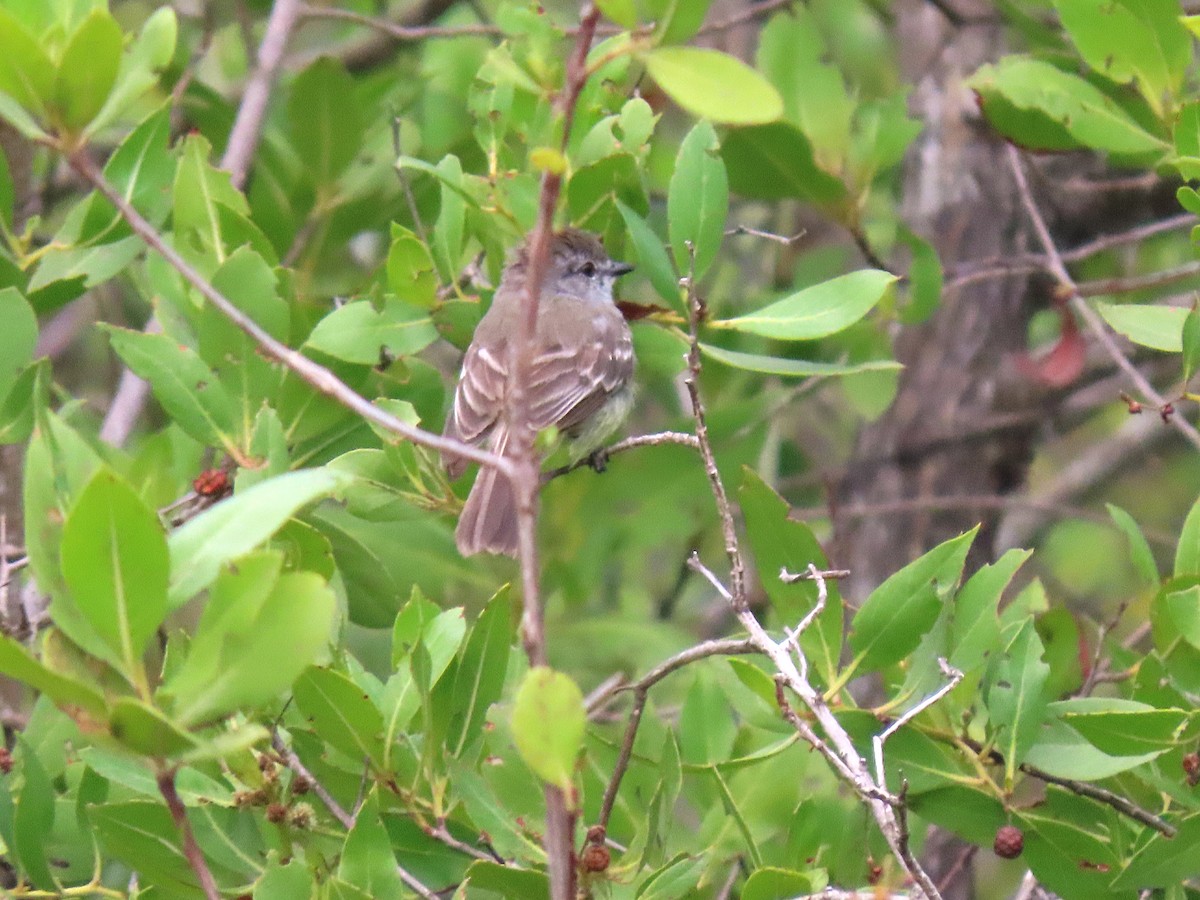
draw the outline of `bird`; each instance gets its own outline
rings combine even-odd
[[[634,351],[630,329],[614,298],[614,280],[634,269],[630,264],[611,260],[597,236],[574,227],[553,233],[541,289],[526,390],[529,424],[536,432],[553,426],[567,439],[573,463],[591,454],[623,423],[633,403]],[[475,446],[486,443],[491,452],[502,457],[512,450],[514,345],[524,311],[530,265],[530,242],[527,238],[505,268],[490,307],[477,326],[467,350],[443,435]],[[485,552],[516,557],[518,548],[516,496],[509,479],[491,467],[482,468],[468,496],[455,531],[456,546],[463,557]],[[442,462],[452,480],[466,470],[467,460],[444,453]]]

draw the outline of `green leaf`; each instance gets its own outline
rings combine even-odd
[[[916,647],[925,631],[931,627],[941,607],[940,593],[957,583],[969,549],[978,530],[974,529],[936,547],[891,576],[870,595],[851,621],[850,645],[857,657],[857,671],[869,672],[899,661]]]
[[[1007,784],[1011,784],[1018,766],[1025,761],[1025,755],[1037,738],[1048,703],[1043,691],[1051,669],[1042,659],[1043,648],[1031,618],[1026,619],[999,661],[986,693],[985,700],[992,723],[999,733],[997,748],[1004,758]]]
[[[4,317],[4,328],[0,332],[0,401],[7,397],[33,357],[38,337],[38,325],[36,315],[22,294],[16,288],[8,287],[0,290],[0,309]]]
[[[119,117],[142,96],[158,84],[158,74],[168,66],[175,54],[178,26],[174,10],[169,7],[160,7],[147,19],[129,51],[124,57],[114,85],[104,105],[85,130],[84,136],[95,133]]]
[[[274,860],[268,864],[262,876],[254,886],[253,900],[301,900],[312,897],[315,889],[313,875],[305,863],[293,858],[285,866]]]
[[[1002,134],[1028,147],[1051,149],[1066,149],[1073,146],[1084,146],[1121,154],[1161,154],[1170,148],[1166,141],[1148,132],[1110,97],[1084,79],[1040,60],[1014,55],[1005,57],[997,64],[984,66],[969,79],[968,85],[980,95],[985,115]],[[1031,127],[1027,117],[1013,116],[1012,110],[1022,113],[1036,113],[1048,121]]]
[[[671,245],[678,272],[687,273],[691,270],[688,242],[693,246],[695,258],[695,277],[699,280],[715,258],[722,242],[728,206],[728,187],[725,167],[717,153],[719,146],[715,132],[707,122],[699,122],[688,134],[682,142],[668,189],[668,227]]]
[[[1188,576],[1200,576],[1200,498],[1190,508],[1181,530],[1176,552],[1174,566],[1174,575],[1178,578]]]
[[[177,236],[198,239],[200,245],[213,253],[218,264],[224,261],[227,250],[223,224],[223,209],[245,216],[250,210],[244,196],[233,186],[229,173],[215,168],[209,162],[211,147],[207,140],[197,133],[185,138],[179,153],[179,163],[173,188],[173,224]]]
[[[1200,585],[1195,585],[1184,590],[1167,593],[1163,600],[1180,636],[1195,648],[1200,649]]]
[[[1183,308],[1143,304],[1111,304],[1099,302],[1096,307],[1110,327],[1136,344],[1159,350],[1179,353],[1182,349],[1182,330],[1189,311]]]
[[[334,57],[324,56],[315,61],[295,78],[288,104],[288,123],[294,149],[318,186],[331,185],[355,157],[363,143],[364,129],[361,110],[357,100],[355,83],[341,62]]]
[[[164,619],[167,611],[168,555],[165,534],[157,516],[124,481],[105,468],[95,474],[70,513],[64,526],[61,552],[64,577],[71,592],[71,599],[89,624],[122,663],[122,671],[136,685],[144,681],[145,676],[141,658],[147,643]]]
[[[1200,365],[1200,310],[1194,307],[1188,313],[1184,321],[1181,338],[1181,347],[1183,355],[1183,379],[1185,383],[1191,380]]]
[[[633,29],[637,23],[637,14],[633,0],[599,0],[596,7],[611,21],[627,29]]]
[[[84,714],[94,721],[105,721],[108,715],[104,699],[92,686],[65,676],[48,668],[38,660],[21,644],[6,635],[0,635],[0,673],[25,684],[46,695],[61,708],[72,711],[77,716]]]
[[[759,126],[734,129],[725,135],[721,152],[729,172],[730,186],[734,192],[751,199],[775,200],[796,198],[815,203],[832,204],[846,197],[846,187],[840,179],[820,169],[814,160],[811,146],[803,133],[790,123],[778,122]]]
[[[1130,891],[1158,887],[1167,887],[1184,879],[1193,878],[1200,870],[1195,848],[1200,840],[1200,814],[1194,814],[1179,821],[1177,833],[1171,838],[1156,832],[1136,851],[1126,866],[1117,875],[1112,882],[1113,889]]]
[[[1112,504],[1105,504],[1109,514],[1125,538],[1134,569],[1145,586],[1157,586],[1160,581],[1157,564],[1151,549],[1136,521],[1124,510]]]
[[[465,218],[467,205],[463,196],[464,184],[462,165],[457,156],[447,155],[436,166],[440,187],[440,203],[439,214],[433,230],[432,245],[434,256],[441,269],[442,280],[449,285],[458,279],[464,238]]]
[[[693,857],[681,852],[644,880],[638,889],[636,896],[638,900],[676,900],[695,888],[698,882],[700,873],[707,861],[702,857]]]
[[[346,488],[355,479],[345,473],[329,469],[311,469],[288,473],[255,485],[212,507],[189,521],[170,536],[171,574],[169,605],[173,610],[210,584],[225,564],[249,552],[273,535],[293,514],[308,503]]]
[[[1002,594],[1019,568],[1032,555],[1032,551],[1011,549],[994,563],[984,565],[970,577],[957,594],[952,609],[950,664],[967,674],[982,665],[997,648],[1000,637],[1000,624],[997,611]]]
[[[512,626],[510,621],[511,603],[506,589],[502,589],[491,600],[472,627],[461,655],[453,681],[443,678],[434,694],[436,712],[446,721],[446,747],[452,756],[459,756],[482,731],[489,707],[501,698],[511,646]]]
[[[773,16],[760,31],[756,61],[759,68],[781,93],[787,120],[799,126],[814,148],[824,168],[831,172],[841,172],[851,141],[851,123],[855,107],[838,67],[829,62],[830,49],[814,13],[806,6],[796,6]]]
[[[1165,94],[1176,91],[1191,60],[1191,39],[1178,20],[1180,6],[1173,0],[1053,0],[1063,24],[1080,54],[1090,67],[1115,82],[1126,83],[1136,80],[1143,96],[1157,109]]]
[[[893,360],[874,360],[858,363],[833,363],[776,357],[729,350],[701,342],[699,346],[705,355],[725,365],[748,371],[792,377],[833,377],[875,371],[889,371],[903,368],[901,364]]]
[[[346,840],[337,874],[344,881],[363,890],[366,895],[372,897],[401,897],[404,892],[403,883],[397,871],[396,861],[387,832],[380,820],[377,791],[372,791],[355,817],[355,823]]]
[[[392,242],[387,258],[386,267],[389,289],[405,303],[422,308],[433,307],[436,301],[437,279],[432,258],[428,249],[414,233],[400,226],[392,224]]]
[[[238,410],[233,399],[214,373],[192,349],[183,346],[165,334],[140,332],[107,325],[113,349],[133,372],[149,382],[156,398],[180,428],[201,443],[238,453]]]
[[[885,271],[868,269],[846,274],[804,289],[755,312],[732,319],[710,322],[710,327],[728,329],[757,334],[780,340],[809,340],[825,337],[843,330],[858,321],[880,302],[898,278]]]
[[[370,301],[364,300],[342,305],[320,321],[304,346],[340,360],[361,365],[380,365],[390,358],[409,355],[420,351],[437,339],[438,334],[430,318],[408,304],[393,299],[385,302],[383,311],[377,311]]]
[[[542,665],[528,670],[515,696],[511,720],[513,739],[523,760],[543,781],[559,787],[570,797],[576,760],[582,748],[586,721],[586,714],[581,690],[569,676]]]
[[[1098,781],[1135,768],[1161,755],[1161,749],[1139,755],[1127,756],[1114,756],[1103,752],[1068,725],[1059,720],[1050,720],[1042,727],[1035,742],[1026,753],[1025,762],[1053,776],[1090,781]]]
[[[792,573],[803,573],[811,563],[821,569],[828,568],[828,558],[808,524],[789,519],[789,504],[751,469],[746,466],[739,492],[739,501],[745,520],[746,532],[760,582],[780,620],[793,628],[817,601],[817,585],[804,579],[785,584],[780,577],[781,570],[785,568]],[[843,601],[836,581],[827,581],[827,606],[816,622],[801,637],[801,647],[827,685],[833,682],[840,661],[843,632]],[[767,702],[774,704],[773,690]]]
[[[18,739],[20,771],[23,780],[12,821],[12,828],[15,844],[14,850],[26,875],[35,886],[49,890],[56,886],[47,861],[47,846],[55,821],[55,792],[44,766],[25,739]]]
[[[691,47],[660,47],[645,54],[644,61],[651,77],[679,106],[698,117],[721,123],[739,125],[760,124],[777,120],[783,113],[783,102],[776,88],[759,73],[736,58],[716,50]]]
[[[1181,731],[1189,719],[1189,714],[1181,709],[1159,709],[1144,703],[1116,698],[1081,697],[1050,703],[1049,710],[1103,752],[1115,756],[1130,756],[1168,749],[1176,744]]]
[[[132,697],[123,697],[115,701],[109,720],[109,729],[113,737],[128,749],[139,755],[160,758],[168,758],[196,748],[198,742],[177,724],[168,719],[161,711]]]
[[[740,893],[741,900],[788,900],[798,896],[814,894],[824,889],[826,878],[820,873],[796,871],[773,867],[762,867],[754,870],[747,879]]]
[[[0,8],[0,93],[8,95],[18,106],[0,109],[1,114],[25,133],[32,121],[28,116],[41,117],[54,92],[55,67],[42,44],[36,39],[5,8]],[[13,112],[20,112],[27,111],[19,125],[14,119]]]
[[[323,740],[355,760],[369,759],[375,767],[381,765],[384,749],[382,740],[384,725],[380,712],[359,686],[342,673],[326,668],[308,667],[294,684],[293,695],[299,709]]]
[[[545,873],[534,870],[517,868],[510,866],[481,860],[473,863],[467,871],[466,880],[468,887],[480,890],[491,891],[502,897],[521,898],[525,900],[550,900],[549,882]]]
[[[654,37],[658,44],[677,44],[687,42],[698,32],[712,3],[712,0],[641,0],[640,8],[644,10],[646,18],[657,23]]]
[[[161,694],[172,700],[176,718],[185,723],[208,721],[237,709],[254,708],[275,700],[327,649],[332,636],[337,599],[325,580],[310,572],[292,572],[278,575],[279,555],[263,553],[240,558],[235,566],[223,571],[210,592],[210,598],[184,663],[162,688]]]
[[[707,670],[700,669],[684,699],[679,725],[681,758],[684,764],[705,765],[725,761],[732,751],[737,731],[729,700],[719,685]]]
[[[676,305],[680,304],[680,290],[677,277],[663,243],[646,221],[632,209],[618,199],[614,202],[624,221],[635,250],[638,271],[647,277],[660,297]]]
[[[120,27],[106,8],[96,8],[71,35],[59,64],[54,87],[55,104],[63,125],[70,131],[77,131],[90,122],[103,107],[116,80],[121,61],[123,37]]]
[[[90,807],[88,817],[105,855],[137,869],[140,879],[173,891],[182,898],[200,896],[191,868],[178,845],[179,833],[166,807],[161,801],[137,800]]]

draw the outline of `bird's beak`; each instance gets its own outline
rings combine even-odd
[[[629,273],[633,271],[635,267],[627,263],[615,261],[611,261],[608,265],[608,273],[613,277],[618,277]]]

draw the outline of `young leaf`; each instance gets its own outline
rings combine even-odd
[[[668,230],[677,270],[685,274],[692,270],[687,242],[692,244],[695,257],[695,277],[699,279],[714,260],[722,242],[728,207],[728,187],[725,167],[717,152],[719,147],[715,132],[707,122],[699,122],[682,141],[668,190]]]
[[[367,897],[402,897],[406,892],[397,870],[395,857],[387,832],[380,819],[377,793],[373,790],[355,816],[355,823],[346,840],[338,870],[338,877],[347,883],[361,889]]]
[[[1191,380],[1200,365],[1200,309],[1194,308],[1188,312],[1183,324],[1181,340],[1183,359],[1183,379],[1185,383]]]
[[[0,115],[16,124],[13,113],[25,111],[22,124],[26,126],[34,124],[28,116],[39,117],[45,112],[45,106],[51,99],[54,90],[55,66],[43,47],[6,8],[0,8],[0,95],[6,94],[18,105],[10,109],[0,108]]]
[[[1184,323],[1189,313],[1187,309],[1149,304],[1111,304],[1100,302],[1096,307],[1110,327],[1136,344],[1159,350],[1178,353],[1182,348],[1182,335]]]
[[[176,719],[188,724],[211,720],[239,708],[253,708],[275,699],[293,683],[303,669],[313,663],[329,644],[338,600],[325,581],[310,572],[293,572],[282,575],[265,599],[257,601],[258,608],[245,630],[233,630],[240,617],[235,611],[213,626],[214,633],[204,639],[220,645],[217,655],[222,665],[214,672],[198,663],[193,669],[186,661],[178,676],[163,687],[164,694],[173,696]],[[249,588],[243,596],[255,599]]]
[[[974,529],[938,546],[890,577],[869,596],[851,622],[850,646],[858,656],[856,671],[869,672],[897,662],[916,647],[925,631],[934,623],[941,605],[938,592],[952,586],[959,580],[966,556],[978,529]]]
[[[126,748],[139,755],[160,758],[169,758],[195,748],[199,742],[156,708],[131,697],[122,697],[114,703],[109,721],[109,729],[113,737]]]
[[[780,340],[809,340],[825,337],[843,330],[859,320],[882,300],[897,278],[889,272],[868,269],[847,274],[809,287],[753,313],[731,319],[712,322],[709,326],[757,334]]]
[[[120,65],[123,40],[121,29],[107,9],[100,7],[95,9],[71,35],[59,64],[54,89],[55,104],[63,124],[71,131],[78,131],[92,120],[103,106],[115,82]]]
[[[1158,709],[1148,704],[1117,698],[1082,697],[1051,703],[1048,709],[1103,752],[1115,756],[1128,756],[1169,749],[1176,745],[1180,732],[1189,719],[1189,713],[1181,709]]]
[[[644,58],[648,73],[667,94],[684,109],[698,117],[721,123],[739,125],[760,124],[777,120],[783,113],[783,102],[777,89],[759,73],[736,58],[716,50],[691,47],[660,47],[648,52]]]
[[[63,572],[75,606],[121,662],[124,673],[137,685],[144,679],[141,654],[167,613],[168,554],[164,532],[155,512],[146,506],[132,489],[108,469],[98,470],[70,513],[64,526],[61,552]]]
[[[953,605],[950,641],[951,653],[949,663],[964,672],[970,672],[983,664],[989,655],[995,651],[1000,637],[1000,625],[997,610],[1002,594],[1019,568],[1032,555],[1032,551],[1011,549],[994,563],[985,565],[975,572],[959,591]]]
[[[643,218],[620,200],[615,200],[616,206],[624,221],[637,256],[638,271],[645,274],[658,294],[664,299],[674,304],[679,304],[680,292],[677,278],[663,243]]]
[[[310,502],[343,489],[353,481],[353,476],[327,468],[291,472],[262,482],[207,510],[181,527],[170,536],[171,572],[169,607],[174,609],[211,584],[224,564],[251,551],[271,536],[299,509]]]
[[[377,311],[370,301],[364,300],[342,305],[321,320],[308,338],[305,346],[340,360],[361,365],[379,365],[382,359],[416,354],[437,339],[438,334],[430,318],[408,304],[394,299],[385,301],[383,311]]]
[[[452,681],[448,678],[442,679],[434,693],[436,711],[447,724],[445,745],[453,757],[460,755],[482,730],[489,707],[501,697],[511,647],[512,627],[510,622],[511,602],[506,589],[502,589],[492,599],[471,628]]]
[[[586,717],[581,690],[569,676],[542,665],[528,670],[515,698],[511,722],[513,739],[522,758],[540,778],[570,794],[577,757],[583,745]]]

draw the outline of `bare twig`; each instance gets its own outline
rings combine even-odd
[[[256,65],[246,85],[220,166],[229,172],[234,186],[241,188],[244,184],[259,141],[262,125],[276,72],[282,60],[288,39],[298,17],[301,5],[299,0],[275,0],[266,24],[266,30],[258,51]]]
[[[599,452],[599,456],[605,460],[614,455],[640,447],[676,444],[698,449],[699,445],[694,435],[677,432],[661,432],[652,434],[634,436],[620,440]],[[585,457],[574,462],[542,473],[541,478],[543,485],[550,481],[579,469],[593,465],[593,457]]]
[[[1142,241],[1165,232],[1191,227],[1197,224],[1197,217],[1190,213],[1183,213],[1168,218],[1148,223],[1120,233],[1104,236],[1061,252],[1061,259],[1068,264],[1112,248]]]
[[[198,880],[202,891],[207,900],[220,900],[220,893],[202,852],[197,843],[186,814],[186,810],[175,786],[175,768],[170,768],[159,771],[156,777],[157,784],[181,837],[183,853]]]
[[[1177,834],[1177,828],[1158,816],[1140,807],[1125,797],[1087,782],[1055,776],[1029,764],[1020,764],[1020,770],[1040,780],[1060,786],[1077,794],[1091,798],[1110,806],[1126,816],[1159,832],[1170,839]]]
[[[1133,292],[1146,289],[1165,286],[1200,275],[1200,261],[1191,261],[1177,267],[1143,275],[1107,279],[1077,283],[1076,288],[1079,295],[1085,297]]]
[[[947,680],[940,688],[923,699],[889,725],[884,731],[873,737],[874,760],[876,768],[876,783],[882,786],[886,784],[883,750],[885,743],[890,736],[926,709],[935,704],[961,682],[964,676],[963,672],[953,667],[943,658],[939,658],[937,662],[943,675]]]
[[[1079,288],[1070,275],[1031,193],[1023,168],[1019,152],[1014,146],[1008,145],[1009,163],[1022,201],[1047,258],[1049,271],[1060,283],[1062,290],[1068,294],[1070,306],[1085,323],[1113,360],[1128,376],[1146,398],[1160,408],[1166,405],[1166,401],[1143,374],[1132,364],[1119,347],[1100,316],[1086,301],[1080,293]],[[1196,447],[1200,449],[1200,432],[1181,416],[1170,416],[1170,424]]]
[[[633,746],[650,688],[670,674],[693,662],[716,655],[738,655],[758,652],[747,639],[721,639],[708,641],[687,649],[661,663],[641,678],[620,689],[634,692],[634,699],[616,763],[605,791],[597,823],[607,829],[611,814],[621,782],[630,762]]]
[[[85,153],[77,152],[68,157],[71,166],[117,209],[133,230],[149,247],[159,253],[190,284],[225,316],[256,342],[264,355],[282,364],[311,386],[367,420],[414,443],[489,466],[511,477],[513,467],[508,460],[473,446],[414,427],[364,399],[327,369],[274,338],[221,293],[173,248],[157,231],[105,178],[94,162]]]
[[[438,822],[436,826],[429,826],[424,828],[425,833],[436,840],[457,851],[474,858],[506,865],[507,861],[494,852],[490,853],[465,843],[454,837],[447,828],[444,819]]]
[[[735,612],[746,607],[745,566],[737,536],[733,513],[721,475],[718,469],[708,433],[706,415],[699,388],[701,361],[699,346],[699,326],[704,314],[704,306],[697,293],[694,276],[694,248],[689,244],[689,273],[680,281],[686,290],[689,319],[689,350],[687,356],[688,373],[685,382],[691,403],[697,442],[719,515],[726,551],[731,567],[730,578]]]
[[[725,236],[738,236],[743,235],[757,237],[784,245],[789,246],[799,240],[807,234],[807,230],[803,229],[792,236],[786,236],[754,228],[744,225],[738,225],[725,231]]]
[[[437,38],[468,36],[504,36],[504,31],[499,26],[488,24],[468,24],[449,26],[407,26],[388,20],[330,6],[317,6],[302,4],[300,8],[300,16],[307,20],[325,19],[346,21],[372,29],[400,41],[414,41]]]
[[[284,743],[278,732],[274,731],[271,738],[272,746],[289,769],[309,783],[314,794],[320,799],[327,809],[347,831],[354,827],[355,819],[336,801],[328,790],[305,766],[293,750]]]

